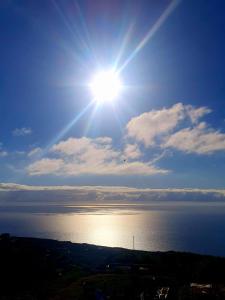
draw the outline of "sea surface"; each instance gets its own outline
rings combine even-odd
[[[170,250],[181,251],[187,251],[206,254],[225,256],[225,204],[206,204],[202,205],[193,203],[189,205],[173,203],[169,205],[151,206],[135,206],[129,205],[121,206],[104,206],[98,205],[90,206],[77,206],[66,208],[60,212],[52,211],[50,207],[47,212],[39,207],[30,209],[27,207],[14,208],[13,210],[3,209],[0,210],[0,233],[7,232],[13,235],[46,238],[82,243],[86,243],[116,247],[132,248],[144,250],[157,251],[166,251]]]

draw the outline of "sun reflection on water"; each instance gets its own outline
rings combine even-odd
[[[183,251],[188,251],[220,255],[224,255],[225,243],[222,238],[224,234],[225,227],[224,218],[225,211],[219,206],[213,210],[211,206],[187,206],[177,209],[174,205],[169,208],[165,208],[161,209],[152,207],[141,210],[134,208],[106,208],[102,206],[98,209],[94,206],[88,209],[80,210],[76,209],[76,213],[40,213],[22,212],[18,213],[8,212],[0,212],[0,224],[1,232],[7,232],[13,235],[55,239],[63,241],[69,241],[77,243],[86,243],[106,246],[132,248],[133,246],[133,236],[135,236],[135,249],[155,251],[166,251],[170,250]]]
[[[164,249],[168,244],[166,246],[162,244],[162,240],[158,234],[159,229],[162,225],[162,218],[157,218],[157,213],[154,212],[150,213],[143,213],[128,212],[122,214],[112,213],[103,214],[103,212],[94,214],[79,214],[55,215],[52,219],[48,217],[48,231],[55,235],[57,239],[64,240],[69,240],[73,242],[84,243],[115,247],[133,248],[133,235],[135,238],[135,249],[144,249],[153,250]],[[168,243],[164,237],[163,242]]]
[[[132,228],[129,215],[93,214],[88,214],[82,215],[72,214],[64,218],[64,216],[58,216],[59,219],[63,218],[62,221],[64,228],[64,232],[70,232],[70,239],[75,242],[76,241],[108,246],[120,246],[127,247],[131,248],[132,244],[131,237],[132,239]]]

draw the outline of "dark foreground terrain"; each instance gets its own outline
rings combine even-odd
[[[164,252],[153,252],[135,251],[124,249],[103,247],[85,244],[78,244],[44,239],[12,237],[3,233],[0,237],[0,299],[94,299],[98,300],[111,299],[174,299],[225,299],[225,258],[206,256],[188,253]]]

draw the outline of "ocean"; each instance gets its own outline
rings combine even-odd
[[[46,238],[82,243],[87,243],[115,247],[134,248],[139,250],[158,251],[184,251],[222,256],[225,256],[225,205],[222,203],[203,203],[205,204],[193,203],[189,204],[183,203],[172,202],[167,204],[138,206],[134,205],[105,205],[65,206],[59,210],[39,206],[33,207],[23,206],[10,208],[1,208],[0,213],[0,233],[7,232],[13,235],[20,236]]]

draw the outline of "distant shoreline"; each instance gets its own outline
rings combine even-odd
[[[21,236],[13,235],[7,232],[5,233],[0,233],[0,240],[3,238],[18,239],[30,241],[28,240],[36,240],[41,242],[48,241],[56,242],[60,243],[84,246],[91,247],[96,247],[99,249],[108,249],[126,251],[130,251],[139,253],[160,254],[174,253],[175,254],[187,254],[200,256],[209,257],[215,257],[225,259],[225,256],[216,255],[210,254],[203,254],[195,252],[187,251],[179,251],[173,250],[163,251],[159,250],[155,251],[136,249],[126,248],[124,247],[110,246],[99,245],[97,244],[93,244],[82,242],[84,243],[79,243],[73,242],[69,240],[63,240],[48,238],[37,237],[27,236]]]
[[[79,243],[68,240],[62,240],[51,238],[34,237],[30,236],[26,236],[14,235],[7,232],[5,233],[1,233],[0,231],[0,239],[1,241],[2,237],[7,239],[8,238],[13,239],[28,240],[26,241],[32,240],[41,241],[39,242],[49,241],[68,244],[78,245],[83,246],[96,247],[99,249],[114,249],[124,251],[128,251],[144,253],[188,253],[198,255],[202,255],[202,254],[192,252],[180,251],[171,250],[167,251],[153,251],[137,249],[133,249],[124,247],[114,246],[109,246],[94,244],[88,243],[82,242],[84,243]],[[205,255],[203,254],[203,256],[213,256],[217,257],[218,256],[212,255]]]

